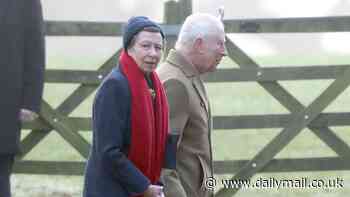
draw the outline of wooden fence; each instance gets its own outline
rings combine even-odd
[[[267,114],[263,115],[215,116],[213,123],[214,129],[242,129],[281,128],[281,132],[250,160],[220,161],[214,161],[215,174],[234,174],[233,179],[249,179],[257,173],[264,172],[286,172],[344,170],[350,170],[350,146],[330,130],[330,126],[350,126],[350,113],[323,113],[323,110],[333,102],[335,98],[347,88],[350,82],[350,66],[346,65],[285,67],[261,67],[241,49],[227,37],[226,45],[229,57],[241,68],[233,69],[221,69],[205,77],[207,83],[228,82],[256,82],[286,108],[291,113],[280,115]],[[84,162],[73,162],[61,161],[56,162],[23,160],[21,159],[54,129],[61,136],[86,159],[88,155],[90,145],[77,131],[91,131],[91,118],[75,117],[69,117],[70,113],[89,96],[94,92],[101,81],[116,63],[119,55],[120,49],[111,57],[96,71],[66,70],[46,70],[46,83],[75,83],[81,85],[55,109],[44,100],[39,120],[33,123],[24,125],[25,129],[32,130],[22,141],[23,154],[19,156],[14,169],[16,173],[67,175],[83,175]],[[232,20],[224,20],[226,33],[268,33],[327,32],[350,32],[350,17],[319,17],[315,18],[256,19]],[[338,154],[338,157],[307,158],[289,159],[273,159],[278,153],[305,128],[309,128],[313,133]],[[72,22],[46,21],[46,36],[121,36],[123,23]],[[278,83],[284,80],[313,80],[315,79],[334,79],[330,86],[309,105],[305,106]],[[193,3],[189,0],[180,0],[179,2],[171,1],[165,3],[165,23],[161,24],[168,38],[168,49],[172,46],[184,18],[191,13]],[[221,189],[216,193],[216,197],[224,197],[233,196],[240,188],[235,189]]]

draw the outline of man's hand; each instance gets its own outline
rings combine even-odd
[[[34,112],[30,110],[26,109],[20,109],[19,116],[20,121],[23,122],[29,122],[35,120],[37,117],[38,119],[38,114],[37,114]]]
[[[155,185],[150,185],[146,191],[145,190],[144,197],[164,197],[163,188],[163,186]]]

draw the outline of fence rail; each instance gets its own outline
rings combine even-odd
[[[274,18],[258,19],[234,19],[224,20],[225,30],[226,33],[306,33],[339,32],[350,32],[350,16],[334,16],[332,17],[323,17],[301,18],[280,18],[272,19]],[[94,22],[72,21],[47,21],[45,25],[46,33],[49,36],[122,36],[123,22]],[[175,36],[178,34],[181,24],[160,24],[166,35],[171,36]]]

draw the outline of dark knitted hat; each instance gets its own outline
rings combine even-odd
[[[148,27],[153,27],[158,28],[163,39],[165,37],[163,32],[161,28],[156,23],[152,21],[148,18],[144,16],[136,16],[138,17],[133,17],[129,19],[124,29],[123,36],[123,47],[126,51],[130,43],[134,36],[145,28]]]

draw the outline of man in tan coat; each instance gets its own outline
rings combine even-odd
[[[213,196],[213,191],[205,189],[205,180],[209,177],[213,177],[211,138],[210,139],[211,127],[211,116],[210,107],[207,94],[203,82],[201,78],[201,74],[214,71],[225,54],[225,49],[224,45],[225,39],[224,27],[220,19],[214,16],[206,14],[191,14],[185,21],[181,29],[175,46],[175,50],[171,50],[165,62],[157,70],[159,76],[166,90],[170,108],[170,126],[173,133],[179,134],[176,153],[176,170],[163,170],[162,177],[165,185],[164,192],[166,197],[206,197]]]

